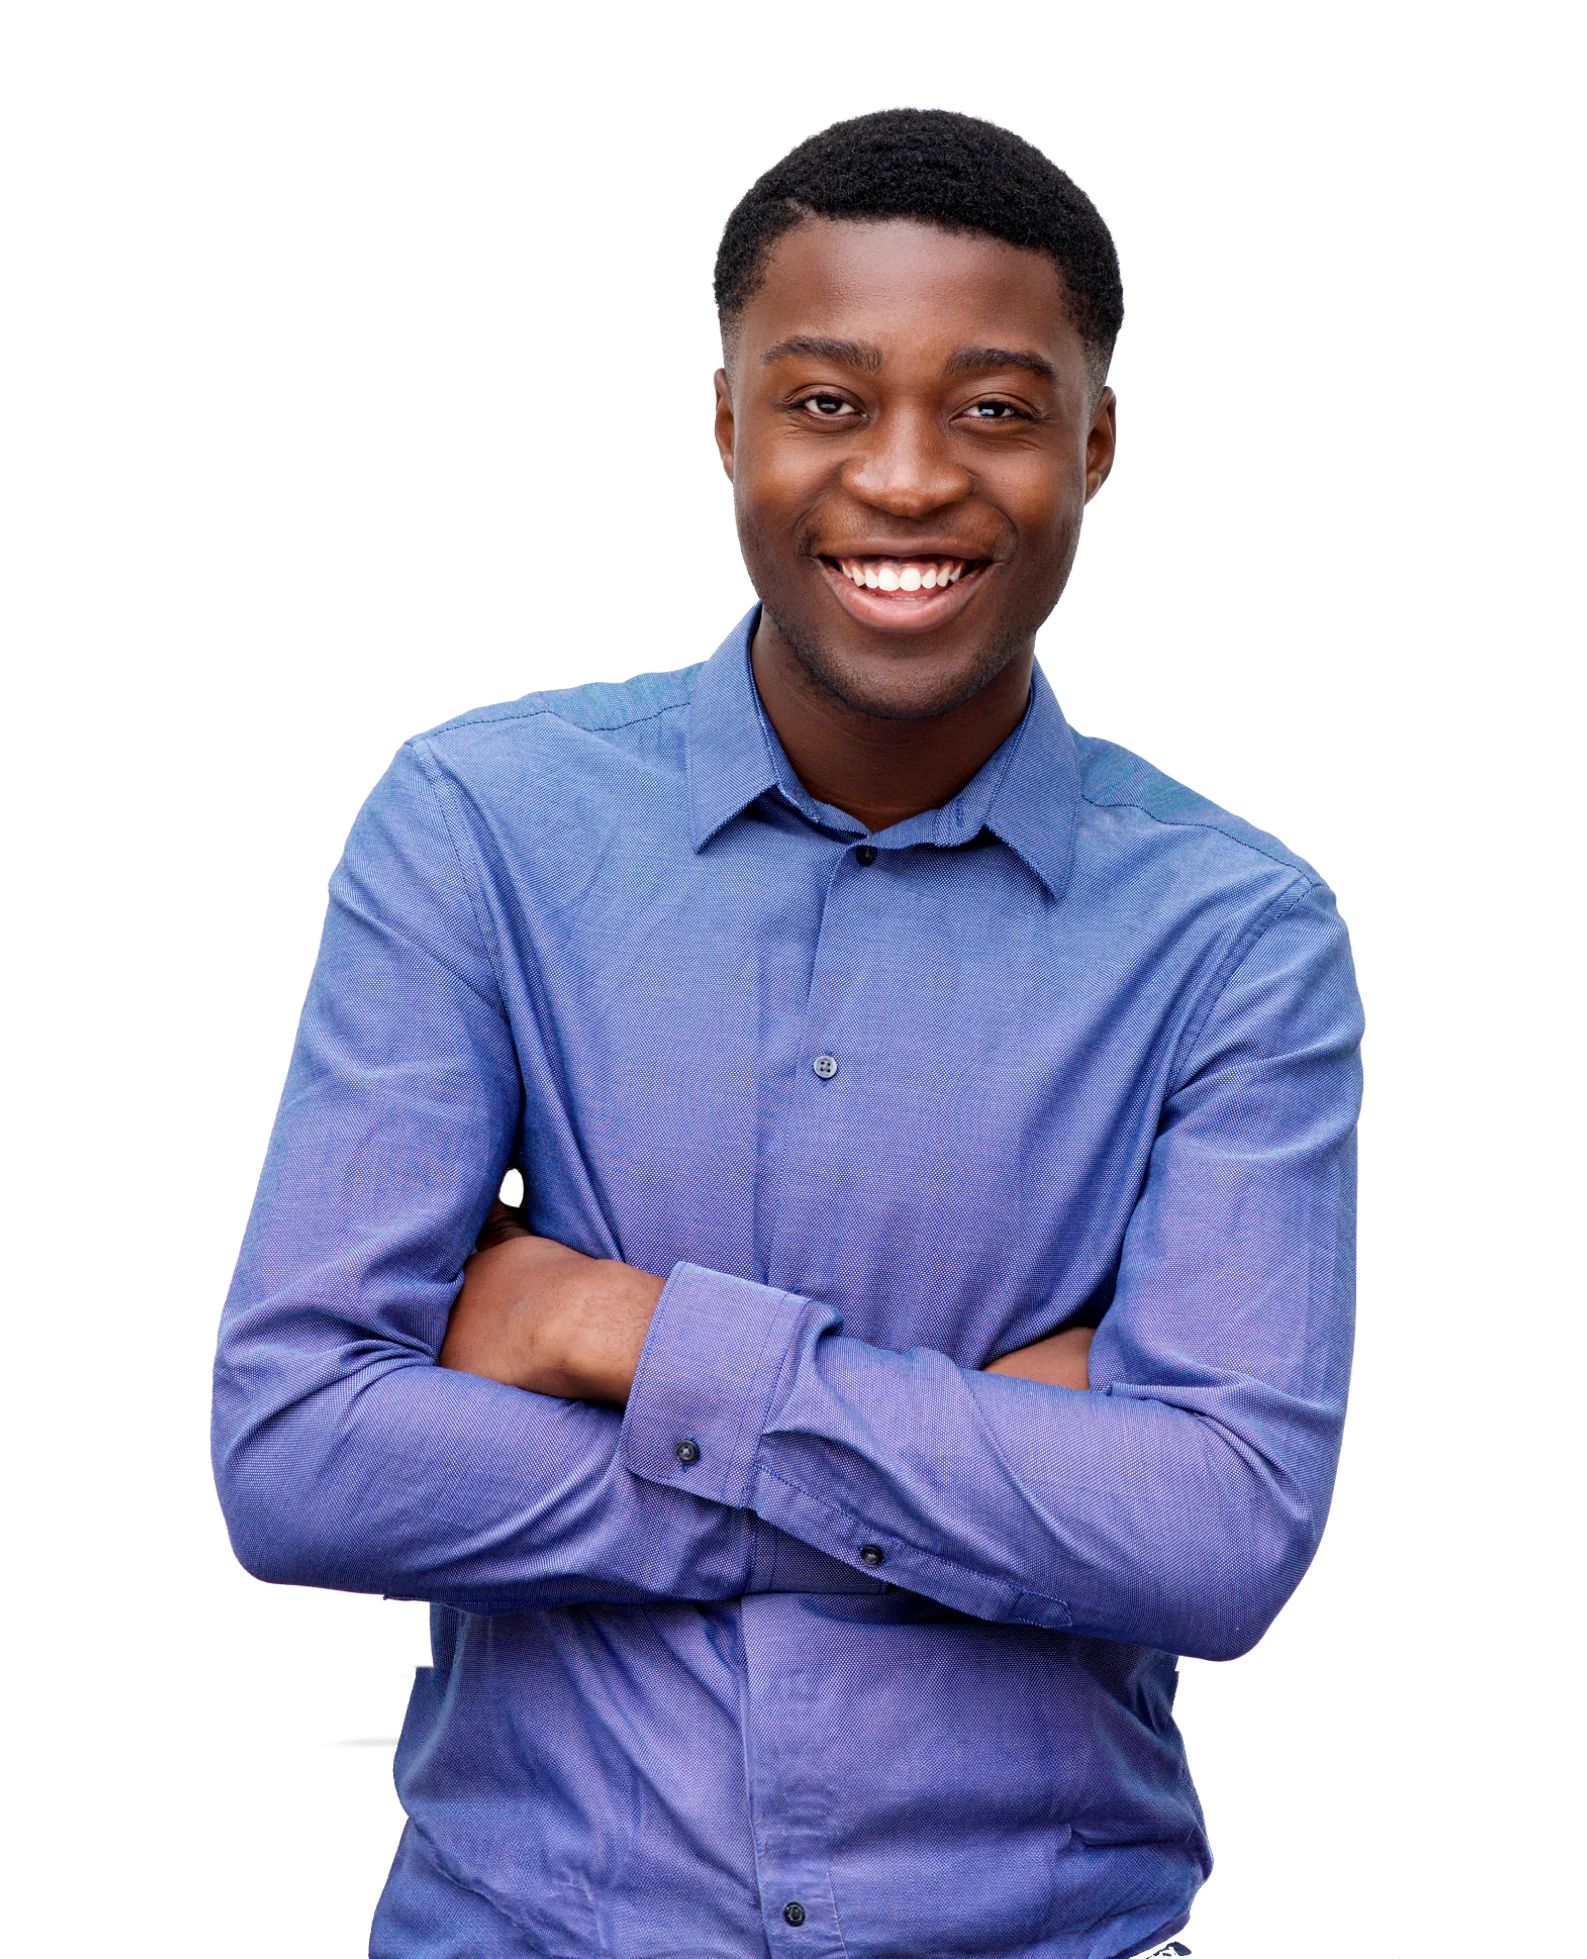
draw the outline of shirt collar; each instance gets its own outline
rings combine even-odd
[[[878,834],[878,841],[891,848],[927,842],[945,848],[966,844],[988,830],[1016,853],[1054,898],[1061,896],[1070,872],[1079,795],[1079,770],[1073,736],[1040,667],[1034,671],[1031,700],[1019,725],[959,795],[945,805]],[[692,842],[697,852],[758,797],[775,789],[812,819],[860,833],[853,820],[812,801],[793,774],[762,711],[750,670],[750,647],[759,607],[747,613],[699,673],[688,712],[688,765]]]

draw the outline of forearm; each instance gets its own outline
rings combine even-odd
[[[661,1278],[614,1260],[593,1259],[529,1231],[522,1212],[494,1202],[452,1309],[440,1354],[442,1366],[541,1394],[620,1407],[627,1402],[651,1322],[665,1287]],[[992,1361],[985,1372],[1079,1390],[1089,1387],[1087,1360],[1095,1330],[1081,1325],[1069,1327]]]
[[[625,1422],[623,1458],[638,1475],[740,1506],[829,1555],[981,1618],[1033,1623],[1214,1658],[1242,1651],[1259,1637],[1309,1562],[1326,1511],[1338,1425],[1243,1381],[1224,1390],[1145,1393],[1118,1382],[1091,1394],[964,1369],[927,1349],[897,1354],[842,1336],[830,1311],[796,1297],[680,1267],[652,1329]],[[1255,1432],[1293,1441],[1311,1419],[1315,1432],[1282,1469],[1251,1442]],[[693,1436],[701,1455],[687,1466],[674,1453],[678,1435]],[[693,1360],[704,1349],[718,1350],[708,1376]]]
[[[237,1556],[254,1575],[271,1581],[429,1599],[480,1612],[582,1602],[736,1597],[748,1583],[751,1519],[745,1514],[641,1483],[616,1460],[621,1417],[611,1409],[530,1394],[434,1365],[410,1354],[366,1354],[296,1395],[280,1390],[267,1400],[218,1385],[215,1472]]]
[[[265,1580],[428,1599],[482,1612],[579,1602],[737,1597],[750,1580],[753,1519],[682,1491],[666,1492],[635,1478],[618,1460],[621,1415],[613,1408],[508,1386],[482,1365],[468,1371],[438,1364],[451,1306],[481,1296],[480,1280],[523,1244],[469,1258],[464,1289],[442,1276],[477,1229],[479,1200],[461,1215],[411,1206],[400,1217],[352,1219],[287,1153],[274,1150],[224,1318],[215,1378],[214,1441],[217,1485],[238,1558]],[[628,1269],[551,1246],[560,1264],[596,1274]]]
[[[614,1261],[591,1259],[529,1233],[521,1216],[497,1202],[465,1271],[464,1287],[454,1305],[440,1357],[443,1367],[540,1398],[553,1395],[581,1407],[626,1402],[663,1286],[658,1278]],[[1084,1389],[1091,1328],[1072,1328],[1003,1357],[992,1368],[1002,1375]],[[748,1523],[747,1510],[728,1513]],[[649,1487],[635,1478],[636,1491]]]
[[[529,1231],[521,1213],[494,1202],[451,1311],[439,1355],[441,1366],[539,1394],[621,1407],[627,1397],[648,1326],[664,1287],[662,1279],[619,1261],[591,1257]]]
[[[984,1372],[1080,1391],[1089,1389],[1089,1356],[1095,1330],[1086,1324],[1067,1328],[989,1363]]]

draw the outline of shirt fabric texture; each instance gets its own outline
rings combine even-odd
[[[748,662],[753,612],[703,666],[487,707],[406,744],[359,816],[341,863],[288,1081],[222,1327],[214,1403],[216,1473],[237,1554],[261,1578],[432,1601],[433,1666],[419,1670],[395,1765],[408,1824],[374,1927],[376,1959],[1121,1959],[1179,1930],[1211,1859],[1174,1719],[1175,1655],[1234,1657],[1257,1641],[1312,1559],[1332,1492],[1349,1373],[1360,1014],[1346,936],[1328,889],[1300,858],[1114,745],[1072,733],[1039,670],[1022,724],[951,803],[876,834],[804,792],[761,710]],[[522,1168],[536,1232],[668,1276],[626,1411],[531,1394],[435,1365],[462,1267],[506,1169]],[[1089,1393],[983,1373],[989,1361],[1076,1320],[1096,1324]]]

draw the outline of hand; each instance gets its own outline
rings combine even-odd
[[[590,1258],[555,1241],[530,1234],[513,1211],[496,1202],[464,1271],[464,1285],[454,1305],[439,1357],[440,1365],[555,1397],[625,1404],[649,1325],[665,1281],[617,1261]]]
[[[1007,1375],[1083,1391],[1089,1388],[1088,1355],[1094,1334],[1094,1328],[1078,1326],[1065,1329],[992,1362],[984,1371]]]

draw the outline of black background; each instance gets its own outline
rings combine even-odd
[[[216,109],[217,186],[185,186],[201,280],[189,330],[215,383],[191,456],[201,500],[200,667],[181,696],[145,718],[184,990],[171,1044],[176,1161],[199,1226],[167,1264],[183,1333],[208,1343],[311,955],[320,882],[362,793],[410,729],[493,695],[686,660],[716,644],[747,598],[709,445],[709,251],[721,208],[792,136],[865,99],[735,87],[733,102],[603,100],[580,122],[497,104],[435,116],[415,91],[385,104],[304,84],[237,142]],[[1342,153],[1255,114],[1168,127],[1132,112],[1072,117],[1041,97],[991,89],[969,105],[1024,123],[1093,182],[1123,221],[1141,321],[1129,340],[1130,435],[1081,553],[1079,578],[1039,648],[1080,728],[1126,741],[1299,846],[1343,892],[1378,1009],[1372,1112],[1362,1136],[1362,1372],[1567,1374],[1579,1365],[1550,1287],[1497,1221],[1535,1210],[1547,1169],[1480,1111],[1502,1059],[1492,969],[1511,923],[1482,798],[1501,745],[1468,684],[1494,643],[1459,589],[1482,533],[1450,499],[1430,516],[1406,462],[1437,419],[1382,295],[1442,293],[1447,265],[1416,157],[1356,142]],[[1190,1665],[1180,1706],[1220,1860],[1196,1926],[1557,1926],[1571,1921],[1560,1796],[1573,1701],[1554,1718],[1540,1697],[1565,1688],[1562,1536],[1573,1492],[1341,1490],[1319,1567],[1268,1643],[1240,1666]],[[237,1570],[192,1468],[196,1608],[172,1634],[172,1704],[203,1752],[186,1831],[188,1954],[360,1952],[396,1827],[388,1756],[312,1752],[323,1737],[400,1721],[398,1666],[421,1658],[421,1613],[310,1593],[269,1593]],[[1347,1477],[1563,1477],[1562,1390],[1357,1389]],[[1351,1955],[1459,1951],[1462,1940],[1405,1935],[1337,1941]]]

